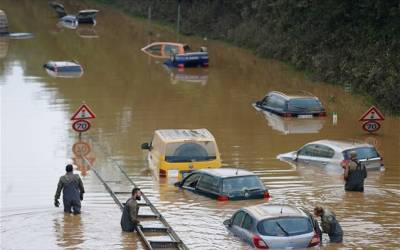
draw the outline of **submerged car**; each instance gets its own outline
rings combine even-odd
[[[46,71],[50,76],[57,77],[70,78],[74,78],[81,77],[83,73],[83,69],[81,65],[75,62],[67,61],[50,61],[43,65],[43,66],[46,70]]]
[[[156,176],[167,177],[184,177],[193,170],[205,168],[217,168],[221,167],[221,160],[215,138],[208,129],[163,129],[155,131],[151,142],[142,144],[141,148],[148,151],[148,160],[150,169],[154,171]]]
[[[308,143],[298,149],[298,150],[278,155],[277,158],[279,159],[297,163],[321,166],[325,166],[331,164],[343,167],[350,158],[350,152],[355,151],[357,155],[357,160],[369,170],[374,169],[383,169],[384,167],[383,159],[375,147],[369,144],[365,143],[351,141],[329,140],[320,140]]]
[[[214,198],[220,201],[235,200],[269,198],[270,196],[268,191],[258,176],[251,172],[246,170],[231,168],[220,168],[218,169],[204,169],[193,172],[181,181],[175,183],[175,186],[212,198]]]
[[[55,2],[50,2],[49,4],[56,12],[61,22],[67,24],[72,22],[77,24],[81,24],[85,23],[90,24],[96,24],[96,16],[99,11],[94,9],[87,9],[79,11],[76,15],[67,14],[63,5],[59,3]]]
[[[326,116],[325,110],[322,104],[318,98],[314,96],[307,93],[304,93],[296,95],[288,95],[281,92],[276,91],[272,91],[267,94],[262,100],[255,103],[255,106],[260,109],[285,117],[310,118],[322,116]]]
[[[198,67],[196,66],[208,67],[208,53],[206,47],[201,47],[199,52],[192,52],[190,47],[186,44],[181,43],[165,42],[155,42],[148,45],[141,49],[142,51],[151,56],[157,58],[163,58],[168,59],[164,64],[170,67],[177,67],[181,68],[186,67]]]
[[[242,208],[233,214],[231,218],[227,220],[223,223],[234,235],[239,237],[253,247],[261,249],[278,248],[283,249],[304,248],[318,246],[320,243],[320,239],[315,229],[317,226],[314,220],[310,214],[304,210],[290,205],[261,204],[259,205]]]

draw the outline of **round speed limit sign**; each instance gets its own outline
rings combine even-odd
[[[89,129],[91,125],[89,122],[90,121],[84,120],[78,120],[76,121],[72,124],[72,128],[77,132],[84,132],[88,130],[89,130]]]

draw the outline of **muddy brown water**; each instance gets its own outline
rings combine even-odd
[[[149,172],[140,144],[149,141],[155,128],[207,128],[215,135],[225,166],[239,166],[257,173],[273,195],[269,202],[294,204],[311,210],[317,203],[334,209],[345,233],[344,243],[339,245],[324,244],[326,249],[353,248],[399,249],[400,228],[400,159],[400,119],[387,116],[380,131],[375,135],[369,135],[362,131],[358,119],[368,107],[359,96],[350,94],[351,86],[345,88],[307,80],[304,74],[276,61],[257,58],[248,51],[225,44],[200,38],[179,36],[168,30],[142,20],[135,19],[103,6],[89,5],[101,10],[96,27],[82,26],[75,30],[58,27],[56,17],[45,1],[1,0],[0,8],[7,13],[11,31],[16,32],[34,32],[34,38],[27,40],[0,39],[1,143],[1,249],[144,249],[136,235],[122,233],[119,226],[120,210],[90,170],[81,172],[86,190],[82,216],[68,216],[52,205],[58,177],[64,173],[64,166],[73,155],[71,148],[78,138],[71,128],[70,116],[83,100],[92,107],[98,117],[92,121],[92,128],[83,135],[83,140],[91,144],[92,150],[88,156],[106,179],[114,181],[121,191],[127,188],[118,181],[115,165],[121,165],[149,197],[187,245],[192,249],[249,249],[246,245],[229,233],[222,224],[237,208],[262,203],[266,200],[220,202],[177,189],[167,180],[157,181]],[[276,159],[277,154],[294,150],[307,142],[324,138],[361,140],[376,144],[385,161],[385,171],[369,172],[364,193],[344,193],[341,173],[310,167],[295,167]],[[254,110],[250,104],[271,90],[291,92],[301,90],[311,92],[319,97],[329,113],[325,120],[283,120],[268,116]],[[209,48],[210,66],[207,70],[193,69],[182,72],[162,67],[162,60],[151,58],[141,52],[140,48],[152,41],[176,41],[177,39],[197,47],[204,45]],[[63,79],[48,76],[42,67],[47,60],[77,60],[84,66],[84,75],[80,78]],[[85,5],[67,1],[66,6],[72,13]],[[335,126],[332,121],[332,112],[338,112],[338,121]]]

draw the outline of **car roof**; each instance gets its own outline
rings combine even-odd
[[[166,129],[156,130],[155,133],[159,136],[161,140],[169,142],[174,142],[189,141],[187,140],[194,141],[215,141],[215,139],[211,132],[206,129],[202,128],[204,129]]]
[[[147,45],[143,48],[141,49],[143,50],[155,45],[172,45],[179,46],[183,47],[187,45],[187,44],[182,43],[168,42],[154,42],[152,43]]]
[[[196,171],[196,172],[205,173],[215,176],[223,178],[229,177],[242,176],[251,176],[256,175],[254,173],[243,169],[233,168],[218,168],[214,169],[201,169]]]
[[[47,64],[58,67],[76,66],[82,66],[77,63],[69,61],[49,61]]]
[[[306,213],[300,209],[296,207],[291,205],[275,204],[261,204],[253,206],[241,208],[252,215],[255,219],[259,220],[271,218],[283,217],[296,216],[307,217]]]
[[[365,142],[360,142],[352,140],[335,140],[323,139],[325,140],[320,140],[311,142],[306,144],[306,145],[313,144],[319,144],[331,147],[332,148],[336,151],[342,152],[343,151],[356,148],[363,147],[373,147],[371,148],[375,147]]]
[[[318,97],[314,96],[312,93],[304,91],[298,92],[300,93],[293,94],[289,94],[278,91],[272,91],[267,94],[267,95],[274,94],[279,95],[288,100],[291,99],[298,99],[302,98],[309,99],[318,99]]]

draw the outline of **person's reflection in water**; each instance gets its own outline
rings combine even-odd
[[[83,249],[79,245],[84,242],[82,229],[82,225],[81,216],[74,216],[68,213],[65,213],[61,216],[60,216],[54,220],[54,226],[55,232],[57,236],[57,244],[59,247],[71,249]]]

